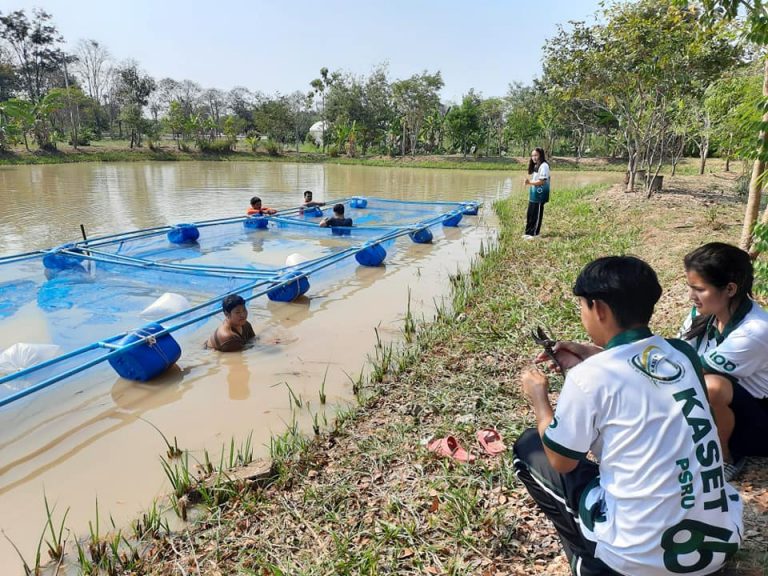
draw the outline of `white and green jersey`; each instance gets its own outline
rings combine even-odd
[[[599,476],[583,492],[577,518],[584,536],[596,543],[596,556],[617,572],[628,575],[661,576],[671,574],[703,575],[713,573],[740,544],[742,528],[742,503],[737,492],[724,481],[719,440],[706,397],[701,367],[691,348],[680,340],[666,340],[645,329],[627,331],[613,338],[604,351],[585,360],[568,373],[553,420],[543,437],[544,444],[557,453],[575,459],[584,458],[589,450],[599,459]]]
[[[735,312],[721,334],[713,318],[702,335],[688,342],[699,354],[705,371],[722,374],[737,382],[755,398],[768,398],[768,313],[753,301],[747,299]],[[694,307],[686,320],[680,333],[686,333],[697,313]]]

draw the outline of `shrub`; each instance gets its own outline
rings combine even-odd
[[[201,140],[197,142],[199,150],[204,153],[226,154],[233,152],[233,143],[228,140],[219,140],[211,141]]]
[[[748,197],[751,175],[745,173],[740,176],[737,180],[735,190],[737,194],[740,198],[746,199]]]
[[[280,156],[282,150],[280,144],[273,140],[271,138],[265,142],[264,147],[267,153],[271,156]]]
[[[77,146],[89,146],[91,142],[94,138],[94,134],[89,128],[84,128],[78,131],[77,138]],[[72,134],[68,142],[70,145],[74,145],[73,142],[74,138],[74,134]]]
[[[331,157],[335,158],[339,156],[339,149],[337,145],[333,144],[328,146],[328,155]]]

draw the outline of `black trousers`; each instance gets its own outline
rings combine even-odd
[[[529,201],[527,212],[525,235],[535,236],[539,235],[542,223],[544,207],[544,203],[532,202]]]
[[[528,428],[513,446],[515,472],[518,478],[524,485],[533,499],[555,526],[574,575],[581,576],[619,576],[600,560],[594,557],[595,544],[584,537],[576,521],[580,498],[584,489],[599,473],[598,465],[588,461],[580,461],[576,469],[567,474],[560,474],[550,466],[537,430]]]

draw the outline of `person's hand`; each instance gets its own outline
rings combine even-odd
[[[602,349],[591,344],[587,344],[568,341],[558,341],[555,345],[553,349],[556,358],[563,370],[567,370],[575,366],[587,358],[602,351]],[[553,370],[560,372],[560,369],[555,364],[546,352],[540,352],[534,360],[535,363],[550,362]]]
[[[529,178],[526,178],[524,182],[525,185],[530,185],[531,183]]]
[[[525,370],[522,374],[520,378],[521,387],[524,394],[532,404],[536,399],[545,398],[547,397],[549,383],[547,377],[538,369],[532,367]]]

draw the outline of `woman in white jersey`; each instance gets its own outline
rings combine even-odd
[[[572,291],[578,297],[582,324],[595,345],[555,346],[555,354],[562,367],[569,369],[554,412],[548,397],[548,379],[536,369],[526,371],[521,378],[523,390],[533,406],[537,427],[524,432],[514,446],[514,465],[517,476],[557,529],[575,576],[668,576],[675,573],[696,576],[714,574],[740,545],[742,526],[742,504],[737,492],[724,481],[718,436],[707,400],[700,362],[690,346],[679,340],[668,340],[652,334],[647,326],[662,290],[651,266],[632,256],[598,258],[586,266],[579,275]],[[598,460],[596,464],[585,457],[590,453]]]
[[[549,201],[550,185],[550,169],[545,157],[545,153],[542,148],[538,147],[532,151],[528,167],[528,177],[525,181],[525,185],[529,186],[529,200],[524,239],[529,240],[539,236],[543,218],[544,204]]]
[[[702,246],[684,256],[684,263],[693,309],[683,325],[681,335],[699,354],[704,370],[709,400],[713,410],[726,464],[726,479],[730,480],[738,474],[743,466],[745,456],[768,456],[768,314],[752,298],[753,270],[751,259],[745,251],[729,244],[714,242]]]

